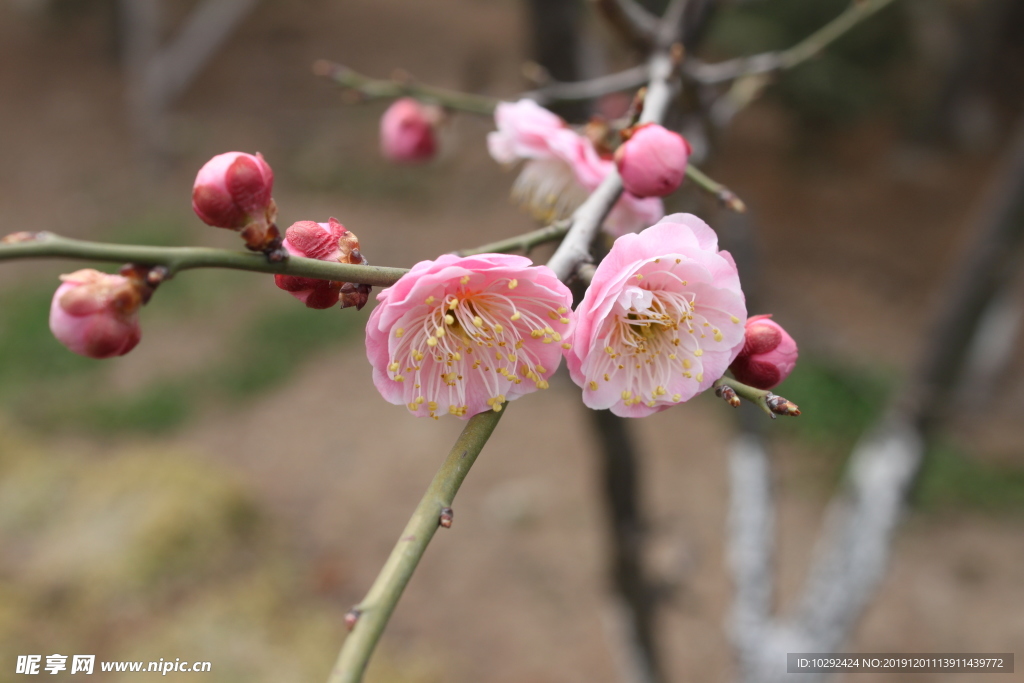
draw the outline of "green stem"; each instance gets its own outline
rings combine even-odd
[[[766,399],[773,394],[770,391],[758,389],[740,382],[730,377],[724,376],[712,384],[712,389],[722,385],[728,386],[733,389],[737,395],[757,405],[774,419],[775,415],[768,406]]]
[[[345,66],[320,59],[314,65],[314,72],[329,78],[345,88],[368,100],[379,99],[395,99],[408,96],[430,103],[441,105],[449,109],[488,116],[492,115],[499,100],[490,97],[465,93],[419,83],[409,79],[376,79],[362,75]]]
[[[791,68],[814,56],[863,20],[890,4],[894,0],[853,0],[846,10],[830,22],[797,44],[782,52],[780,56],[780,68]]]
[[[442,510],[450,507],[455,496],[470,469],[504,412],[486,411],[471,418],[435,476],[401,535],[391,554],[363,601],[354,608],[355,623],[343,646],[327,683],[357,683],[361,681],[369,659],[402,593],[438,527]]]
[[[757,405],[773,419],[778,415],[797,416],[801,414],[797,406],[783,397],[779,396],[768,390],[759,389],[745,384],[727,376],[723,376],[713,384],[712,388],[723,386],[729,387],[735,391],[736,395]]]
[[[710,178],[698,168],[691,164],[688,164],[685,172],[687,178],[704,190],[715,196],[723,205],[738,213],[744,213],[746,209],[745,203],[733,192],[724,185]]]
[[[222,268],[305,277],[386,287],[395,283],[408,270],[399,268],[345,264],[293,256],[281,262],[271,264],[264,255],[258,253],[199,247],[164,247],[111,244],[78,240],[43,232],[24,237],[18,241],[0,244],[0,262],[15,259],[60,257],[79,260],[104,261],[166,267],[171,275],[183,270],[198,268]]]
[[[544,243],[557,240],[565,236],[569,229],[570,223],[566,221],[560,221],[551,225],[517,236],[493,242],[474,248],[457,251],[458,256],[468,256],[487,253],[505,253],[511,251],[521,251],[528,253],[534,247]]]
[[[813,57],[865,19],[891,4],[895,0],[854,0],[841,14],[798,43],[784,50],[753,55],[711,64],[706,64],[693,60],[686,67],[686,72],[702,83],[712,84],[792,68]]]

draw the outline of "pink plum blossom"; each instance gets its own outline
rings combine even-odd
[[[143,295],[136,283],[124,276],[107,274],[91,269],[84,269],[61,276],[62,283],[55,292],[51,305],[49,320],[50,328],[55,337],[70,350],[79,355],[100,359],[123,355],[132,350],[142,338],[137,312],[143,301]]]
[[[657,124],[649,123],[635,128],[628,139],[616,150],[615,161],[626,191],[638,197],[662,197],[674,192],[683,180],[691,147],[682,136]]]
[[[366,265],[367,261],[359,249],[359,241],[355,234],[348,230],[335,218],[331,217],[327,223],[319,223],[311,221],[298,221],[287,229],[283,246],[291,255],[341,263]],[[310,308],[319,309],[331,308],[341,300],[343,309],[353,305],[360,310],[368,299],[371,286],[296,276],[276,274],[274,283],[281,289],[287,291]]]
[[[274,204],[271,195],[274,177],[270,167],[259,153],[255,155],[239,152],[229,152],[212,157],[200,170],[195,180],[192,198],[194,211],[200,219],[211,226],[237,230],[241,229],[254,220],[262,219]]]
[[[447,413],[464,419],[487,410],[500,411],[504,403],[539,389],[545,389],[570,343],[575,324],[571,294],[547,266],[533,266],[526,257],[500,254],[485,254],[462,258],[446,254],[433,261],[419,262],[393,286],[380,292],[367,325],[367,355],[373,367],[374,384],[389,403],[406,406],[415,416],[432,417]]]
[[[412,98],[401,98],[391,104],[381,119],[380,132],[381,151],[384,157],[394,162],[403,163],[415,163],[430,160],[435,156],[436,150],[435,126],[440,117],[438,108],[423,104]]]
[[[491,156],[500,163],[511,164],[521,160],[525,162],[513,188],[513,197],[527,208],[540,220],[549,221],[567,217],[603,180],[615,167],[614,161],[599,154],[590,140],[569,128],[561,118],[531,100],[524,99],[514,103],[499,103],[495,111],[496,131],[488,134],[488,146]],[[626,191],[614,206],[605,223],[605,228],[614,235],[634,232],[664,216],[664,207],[658,198],[639,199]]]
[[[597,269],[584,298],[577,309],[577,329],[567,362],[573,381],[583,388],[584,403],[592,409],[608,409],[622,417],[643,417],[690,399],[722,376],[743,345],[746,308],[735,263],[728,252],[718,250],[717,235],[701,219],[689,214],[673,214],[643,232],[619,237]]]
[[[767,390],[775,387],[789,375],[795,366],[798,356],[797,342],[768,314],[750,317],[746,322],[744,343],[738,355],[731,364],[729,369],[737,380],[754,387]]]

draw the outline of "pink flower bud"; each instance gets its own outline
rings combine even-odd
[[[100,359],[127,354],[142,338],[137,313],[143,302],[143,294],[138,283],[124,276],[107,274],[91,269],[83,269],[61,277],[62,283],[56,291],[52,301],[49,322],[51,330],[56,338],[71,351],[83,356]]]
[[[427,161],[433,158],[436,152],[435,126],[440,116],[440,111],[435,107],[424,105],[412,98],[401,98],[392,103],[381,119],[381,150],[384,157],[391,161],[399,163],[414,163]]]
[[[797,344],[791,336],[779,325],[771,319],[771,315],[757,315],[749,318],[746,323],[744,346],[729,368],[737,380],[754,387],[767,390],[776,386],[788,376],[795,366],[798,356]]]
[[[626,191],[637,197],[660,197],[670,194],[678,188],[684,177],[688,157],[691,151],[689,144],[682,136],[654,123],[643,125],[633,130],[631,136],[616,150],[615,161]]]
[[[195,180],[192,197],[194,212],[207,224],[216,227],[239,230],[255,221],[272,223],[276,215],[276,208],[271,197],[273,182],[273,171],[260,154],[253,155],[239,152],[229,152],[214,157],[201,168]]]
[[[291,255],[341,263],[363,265],[368,263],[359,250],[358,237],[332,217],[327,224],[300,220],[287,229],[283,246]],[[310,308],[323,309],[330,308],[341,300],[343,308],[354,306],[360,310],[368,299],[371,287],[365,285],[278,274],[274,278],[278,287],[290,293]]]

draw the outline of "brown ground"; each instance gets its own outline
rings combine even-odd
[[[358,234],[372,263],[404,266],[444,251],[529,229],[530,223],[505,200],[509,178],[487,158],[481,142],[488,123],[459,117],[447,132],[446,151],[433,170],[392,170],[375,159],[377,107],[345,108],[332,88],[308,75],[312,59],[325,56],[378,76],[404,66],[424,80],[447,86],[515,92],[523,25],[516,2],[458,0],[329,2],[306,0],[262,5],[173,112],[177,162],[162,180],[147,179],[133,158],[116,65],[109,57],[99,14],[60,27],[27,20],[5,4],[0,11],[0,200],[6,220],[0,232],[43,228],[78,237],[155,212],[187,217],[191,176],[206,157],[228,149],[260,149],[275,166],[282,222],[335,215]],[[512,406],[457,500],[455,528],[436,537],[387,631],[382,654],[401,674],[381,672],[379,680],[432,680],[471,683],[607,683],[617,680],[602,573],[603,528],[583,410],[570,383],[561,382]],[[902,368],[912,359],[933,287],[965,238],[962,230],[991,166],[991,159],[967,159],[903,148],[884,124],[866,124],[822,150],[823,161],[811,169],[788,163],[792,124],[785,113],[763,106],[740,117],[714,170],[756,209],[771,287],[765,297],[806,348]],[[461,422],[416,420],[378,399],[358,343],[315,358],[282,389],[235,411],[225,406],[170,439],[172,445],[225,465],[237,474],[287,537],[304,575],[337,621],[370,583]],[[852,647],[861,651],[1010,651],[1024,641],[1024,530],[1021,519],[953,512],[912,518],[899,535],[893,566]],[[726,680],[731,658],[723,628],[730,597],[722,540],[727,492],[723,456],[731,426],[725,408],[710,400],[636,422],[643,449],[656,567],[683,587],[666,614],[662,639],[674,680]],[[792,596],[801,579],[831,474],[806,444],[779,442],[781,592]],[[228,325],[219,315],[189,325],[189,333],[150,334],[116,374],[122,383],[196,355]],[[51,278],[65,263],[0,268],[0,284],[11,287],[32,270]],[[992,427],[1016,457],[1020,457],[1020,431],[1004,422]],[[233,235],[196,227],[195,241],[233,247]],[[274,293],[268,281],[251,281],[247,306]],[[45,441],[56,450],[92,448],[74,440]],[[1015,399],[1001,411],[1019,422],[1021,401]],[[918,675],[914,681],[955,680],[952,676]]]

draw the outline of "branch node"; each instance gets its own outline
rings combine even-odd
[[[344,622],[346,629],[350,631],[354,628],[362,613],[360,609],[353,607],[344,615]]]
[[[440,512],[439,523],[441,527],[446,529],[451,528],[453,522],[454,512],[452,508],[448,507],[443,507]]]
[[[146,274],[146,281],[150,286],[154,288],[163,282],[171,276],[170,269],[164,266],[153,266]]]

